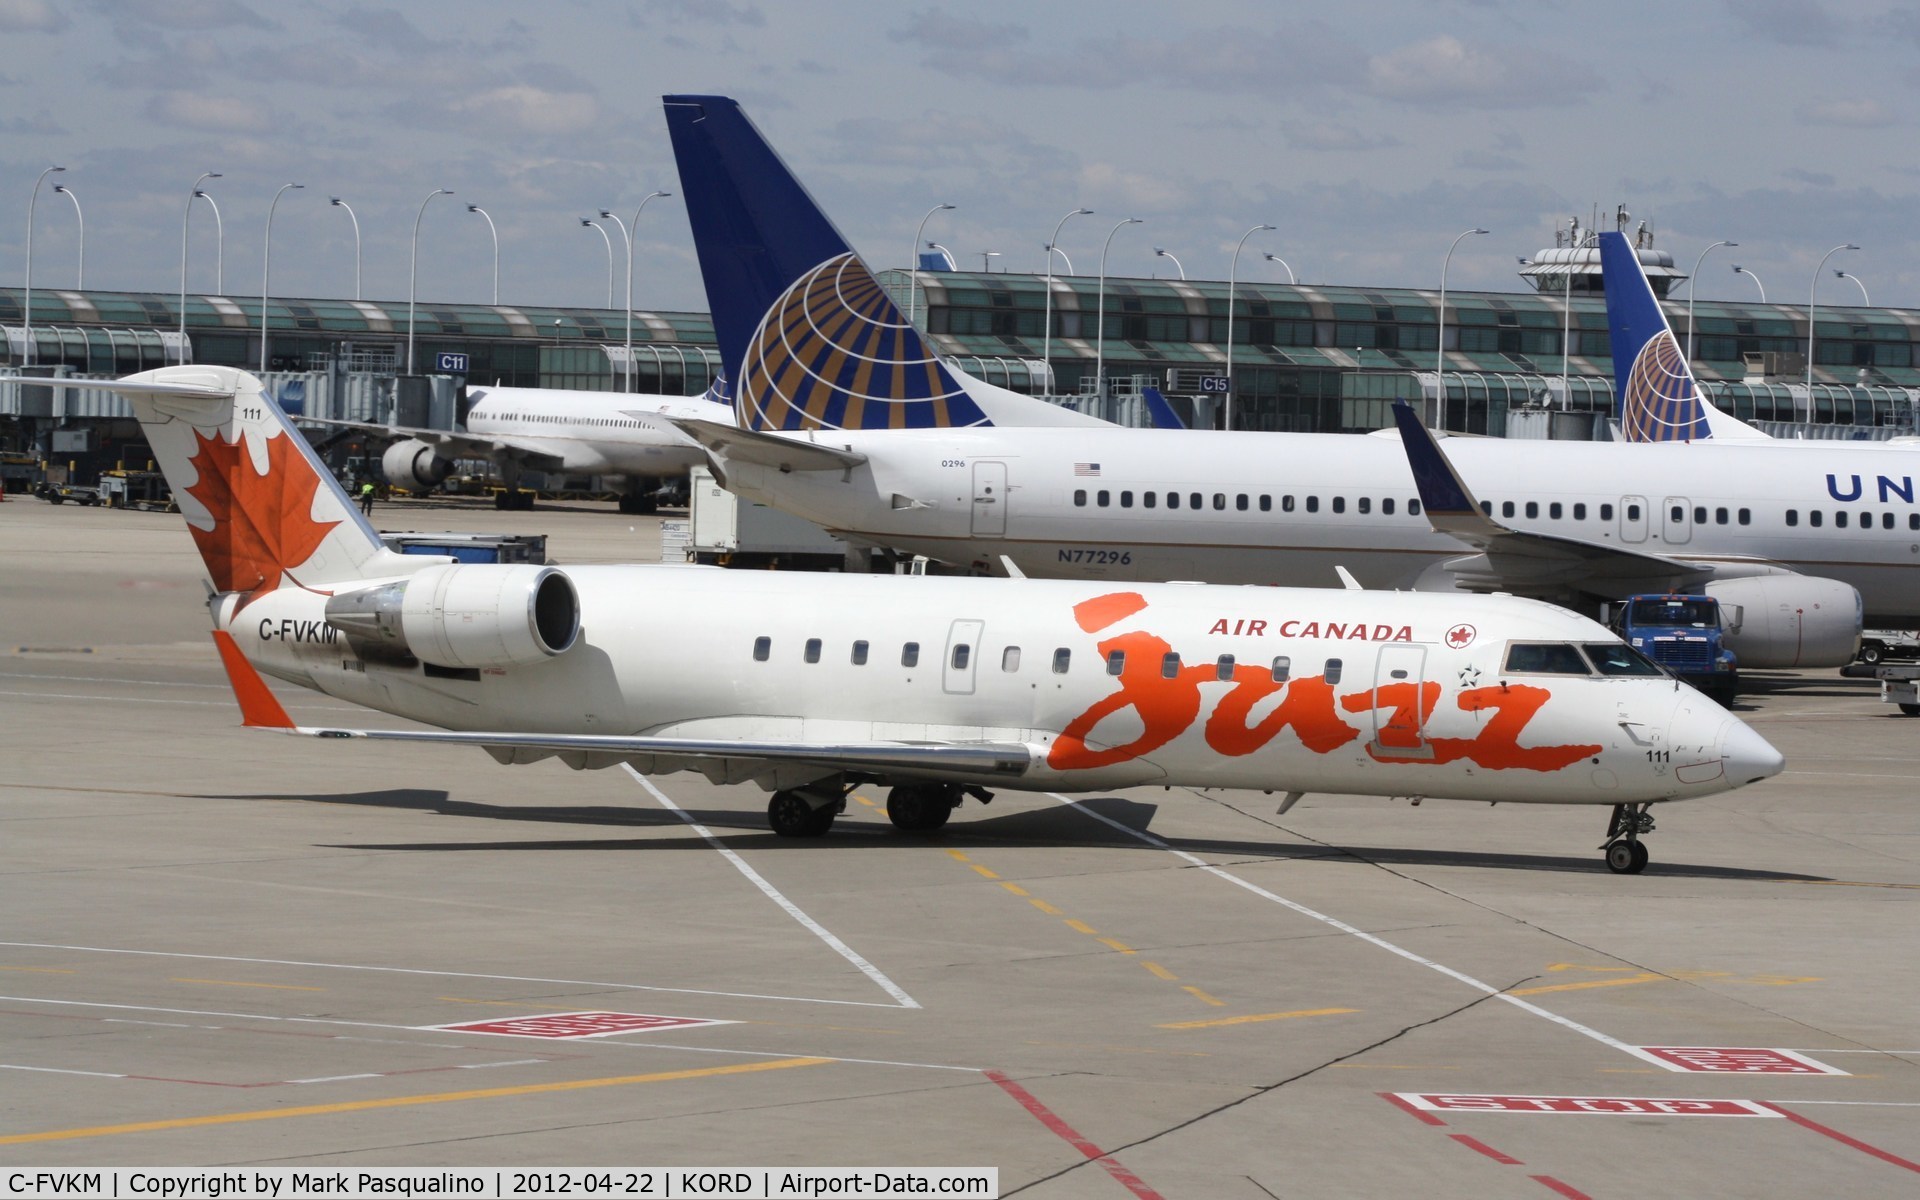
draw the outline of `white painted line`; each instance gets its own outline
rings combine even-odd
[[[41,1073],[48,1073],[103,1078],[124,1079],[129,1077],[123,1074],[42,1067],[13,1064],[0,1064],[0,1070],[11,1070]]]
[[[1864,1101],[1858,1100],[1808,1099],[1783,1099],[1771,1102],[1780,1105],[1802,1106],[1807,1105],[1857,1106],[1879,1107],[1920,1107],[1920,1102]]]
[[[0,678],[11,678],[104,684],[119,683],[156,687],[186,688],[229,691],[230,684],[210,684],[173,681],[144,680],[130,677],[76,676],[20,672],[0,671]]]
[[[368,965],[216,955],[71,945],[0,941],[0,947],[25,948],[158,957],[202,961],[230,962],[447,978],[548,984],[790,1002],[799,1002],[847,1006],[892,1008],[896,1005],[871,1002],[708,990],[600,981],[517,976]]]
[[[708,830],[628,763],[622,763],[623,768],[664,807],[675,814],[793,919],[834,950],[895,999],[900,1008],[918,1009],[923,1007],[876,967],[803,911]]]
[[[807,1055],[807,1057],[831,1058],[832,1061],[859,1065],[873,1065],[979,1073],[986,1068],[896,1060],[882,1060],[821,1055]],[[631,1042],[615,1039],[613,1044],[647,1048],[696,1051],[754,1057],[759,1056],[790,1056],[793,1052],[785,1050],[777,1051],[732,1049],[684,1046],[653,1042]]]
[[[117,703],[186,706],[205,706],[238,708],[231,699],[219,701],[200,701],[138,697],[111,694],[89,695],[30,691],[0,690],[0,696],[46,699],[72,699],[98,703]],[[291,711],[312,711],[364,713],[365,709],[334,705],[304,704],[295,701],[285,705]]]
[[[289,1080],[284,1082],[291,1084],[311,1084],[385,1077],[380,1073],[361,1073],[327,1077],[319,1077]]]
[[[1060,794],[1048,793],[1052,798],[1116,830],[1168,852],[1217,877],[1293,911],[1390,952],[1395,955],[1453,979],[1473,989],[1622,1052],[1671,1071],[1682,1071],[1681,1067],[1650,1054],[1635,1046],[1507,993],[1476,978],[1268,890],[1175,847],[1152,834],[1129,827]]]

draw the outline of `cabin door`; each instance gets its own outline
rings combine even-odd
[[[1663,538],[1668,544],[1684,544],[1690,541],[1692,527],[1688,500],[1684,497],[1668,496],[1663,503],[1663,515],[1664,519]]]
[[[973,465],[973,486],[971,532],[976,537],[1001,537],[1006,533],[1007,518],[1006,491],[1007,470],[1005,462],[989,461],[976,461]]]
[[[1620,537],[1624,543],[1643,543],[1648,535],[1648,524],[1647,501],[1643,496],[1623,496],[1620,500]]]
[[[1426,647],[1415,643],[1381,643],[1376,665],[1372,702],[1374,736],[1370,751],[1377,759],[1432,759],[1434,752],[1426,734],[1426,724],[1431,715],[1431,705],[1424,679]]]

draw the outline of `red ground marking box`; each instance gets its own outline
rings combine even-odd
[[[1590,1115],[1778,1117],[1782,1114],[1746,1100],[1649,1098],[1396,1093],[1397,1097],[1412,1107],[1426,1111],[1573,1114]]]
[[[439,1030],[496,1035],[556,1039],[592,1038],[628,1033],[691,1028],[735,1023],[730,1021],[658,1015],[592,1011],[544,1014],[429,1027]]]
[[[1719,1073],[1807,1075],[1845,1075],[1849,1073],[1793,1051],[1767,1048],[1642,1046],[1639,1050],[1670,1068],[1690,1072]]]

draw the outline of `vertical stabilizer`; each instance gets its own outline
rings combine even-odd
[[[1694,441],[1711,437],[1698,385],[1626,235],[1614,231],[1598,234],[1614,365],[1617,416],[1624,439],[1633,442]]]

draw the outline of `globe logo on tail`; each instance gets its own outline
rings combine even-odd
[[[1662,330],[1647,341],[1637,356],[1622,391],[1621,427],[1627,442],[1692,441],[1710,436],[1693,377],[1670,330]]]
[[[989,424],[986,418],[953,375],[941,364],[863,263],[850,252],[828,259],[793,282],[767,312],[745,352],[736,399],[736,411],[743,426],[760,430],[929,428]]]

